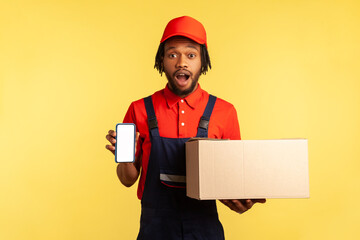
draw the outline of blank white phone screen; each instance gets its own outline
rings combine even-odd
[[[133,162],[135,158],[135,125],[133,124],[117,124],[116,129],[116,140],[115,161],[118,162]]]

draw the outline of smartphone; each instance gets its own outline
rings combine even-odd
[[[116,134],[115,155],[115,162],[119,163],[124,162],[134,162],[135,160],[135,144],[136,132],[136,128],[135,124],[131,123],[120,123],[116,125]]]

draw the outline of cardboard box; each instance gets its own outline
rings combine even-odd
[[[256,140],[222,140],[200,139],[190,139],[186,144],[186,170],[187,196],[193,198],[202,200],[209,199],[245,199],[268,198],[309,198],[308,149],[307,139]]]

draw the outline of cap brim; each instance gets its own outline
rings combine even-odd
[[[204,41],[204,40],[198,38],[190,34],[186,33],[181,33],[177,32],[179,33],[174,33],[167,36],[167,37],[162,39],[161,42],[161,43],[172,37],[179,36],[187,37],[188,38],[194,41],[199,44],[205,44],[206,46],[207,47],[206,43]]]

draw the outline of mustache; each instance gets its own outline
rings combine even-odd
[[[175,72],[174,72],[173,76],[174,78],[177,74],[181,73],[185,73],[189,75],[190,76],[194,75],[189,71],[184,69],[180,69],[178,70]]]

